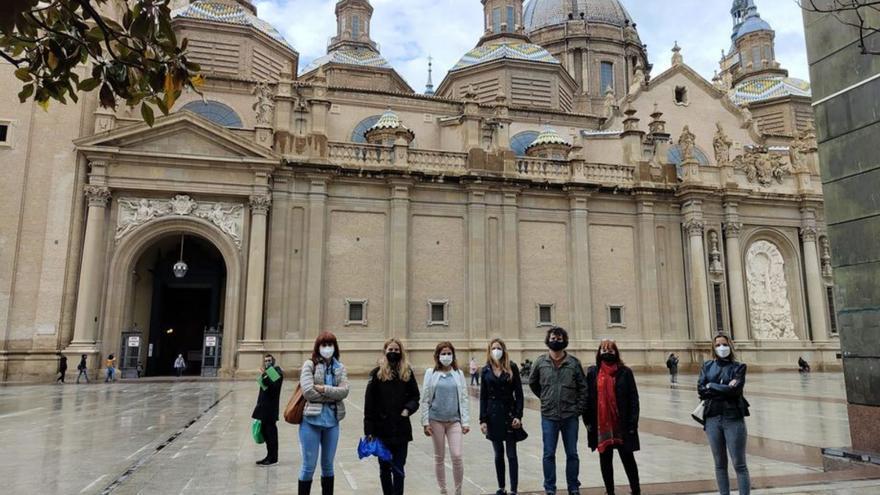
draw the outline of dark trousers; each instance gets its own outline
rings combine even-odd
[[[567,489],[570,494],[579,493],[579,488],[581,484],[579,480],[579,458],[577,450],[577,445],[579,425],[579,416],[574,416],[561,420],[554,420],[542,417],[543,460],[542,458],[545,492],[556,493],[557,489],[556,478],[556,452],[559,438],[561,435],[566,456],[566,466],[565,470]]]
[[[401,445],[391,445],[385,442],[392,455],[391,462],[379,461],[380,475],[380,479],[383,495],[404,495],[405,466],[408,452],[408,444],[404,443]]]
[[[516,492],[518,487],[518,459],[515,441],[492,441],[495,455],[495,467],[498,487],[502,489],[505,487],[505,443],[506,445],[506,456],[510,471],[510,488],[512,492]]]
[[[76,383],[80,383],[80,379],[84,377],[87,383],[91,383],[86,369],[80,369],[82,370],[78,370],[78,374],[77,378]]]
[[[66,374],[66,370],[60,370],[59,372],[60,376],[56,379],[56,382],[59,382],[64,383],[65,381]]]
[[[632,494],[640,494],[640,485],[638,469],[634,455],[632,451],[622,446],[606,449],[605,452],[600,453],[600,463],[601,471],[607,494],[614,495],[615,491],[613,460],[613,452],[617,450],[627,476]]]
[[[277,421],[267,421],[263,420],[261,424],[261,431],[263,435],[267,449],[267,459],[274,461],[278,461],[278,436]]]

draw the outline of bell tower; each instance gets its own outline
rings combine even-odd
[[[523,25],[523,0],[480,0],[484,8],[484,34],[481,41],[505,38],[512,38],[522,40],[528,40]]]
[[[373,8],[368,0],[341,0],[336,3],[335,12],[337,19],[337,34],[331,40],[328,51],[332,51],[341,48],[364,48],[374,51],[378,50],[377,45],[370,37],[370,26]]]

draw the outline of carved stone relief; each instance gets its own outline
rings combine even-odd
[[[754,339],[763,340],[797,339],[794,326],[785,273],[785,261],[778,247],[769,241],[760,240],[753,243],[747,251],[746,264],[750,317]]]
[[[721,260],[721,255],[719,247],[719,243],[718,234],[714,231],[709,232],[710,259],[709,272],[713,275],[722,275],[724,270]]]
[[[763,186],[769,186],[774,180],[781,184],[785,176],[789,175],[792,170],[791,165],[785,162],[782,156],[778,154],[769,152],[766,148],[760,147],[751,147],[742,155],[736,157],[733,161],[735,168],[744,171],[749,182],[756,182]]]
[[[115,239],[119,240],[142,225],[156,219],[169,216],[190,216],[204,219],[212,223],[231,238],[237,246],[241,248],[241,243],[244,215],[244,206],[239,204],[216,202],[197,202],[187,195],[177,195],[169,200],[140,198],[122,198],[118,201],[119,209]]]

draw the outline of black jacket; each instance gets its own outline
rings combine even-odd
[[[522,420],[524,404],[524,397],[519,369],[516,364],[511,363],[512,376],[510,377],[503,373],[500,377],[496,377],[491,366],[487,365],[481,370],[480,401],[480,415],[479,420],[481,424],[486,423],[488,428],[487,438],[492,441],[503,441],[513,438],[512,423],[513,418]]]
[[[283,370],[276,365],[275,368],[281,376],[276,382],[272,382],[264,372],[262,376],[263,382],[267,386],[267,390],[260,389],[256,405],[252,414],[252,418],[260,420],[264,422],[277,422],[279,415],[279,407],[280,397],[283,381]]]
[[[388,381],[382,381],[377,377],[378,367],[371,371],[366,390],[364,409],[364,435],[378,438],[387,444],[396,445],[404,444],[413,440],[410,417],[419,409],[420,394],[415,375],[411,370],[409,380],[405,382],[396,376]],[[410,414],[405,417],[400,415],[405,408]]]
[[[638,391],[632,370],[624,365],[620,365],[615,377],[616,398],[620,423],[620,429],[623,433],[624,448],[633,451],[640,451],[640,442],[638,432],[638,427],[640,412],[640,404]],[[591,366],[588,370],[586,376],[589,400],[586,412],[584,416],[584,422],[588,431],[588,446],[593,450],[598,449],[598,430],[597,423],[598,399],[597,386],[598,370],[597,366]]]
[[[734,419],[739,419],[749,415],[749,404],[743,396],[747,368],[745,364],[733,361],[717,359],[704,362],[698,381],[698,392],[700,399],[706,401],[705,409],[705,418],[722,415],[727,418]],[[735,378],[736,383],[733,387],[729,385]]]

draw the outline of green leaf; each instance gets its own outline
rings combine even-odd
[[[15,77],[24,82],[30,82],[33,78],[28,67],[21,67],[15,71]]]
[[[34,84],[26,84],[18,94],[19,99],[22,103],[26,101],[34,92]]]
[[[102,82],[96,78],[89,78],[82,81],[78,84],[78,89],[81,91],[88,92],[93,90]]]
[[[154,123],[154,113],[152,109],[146,101],[141,104],[141,114],[144,120],[148,126],[152,127]]]

